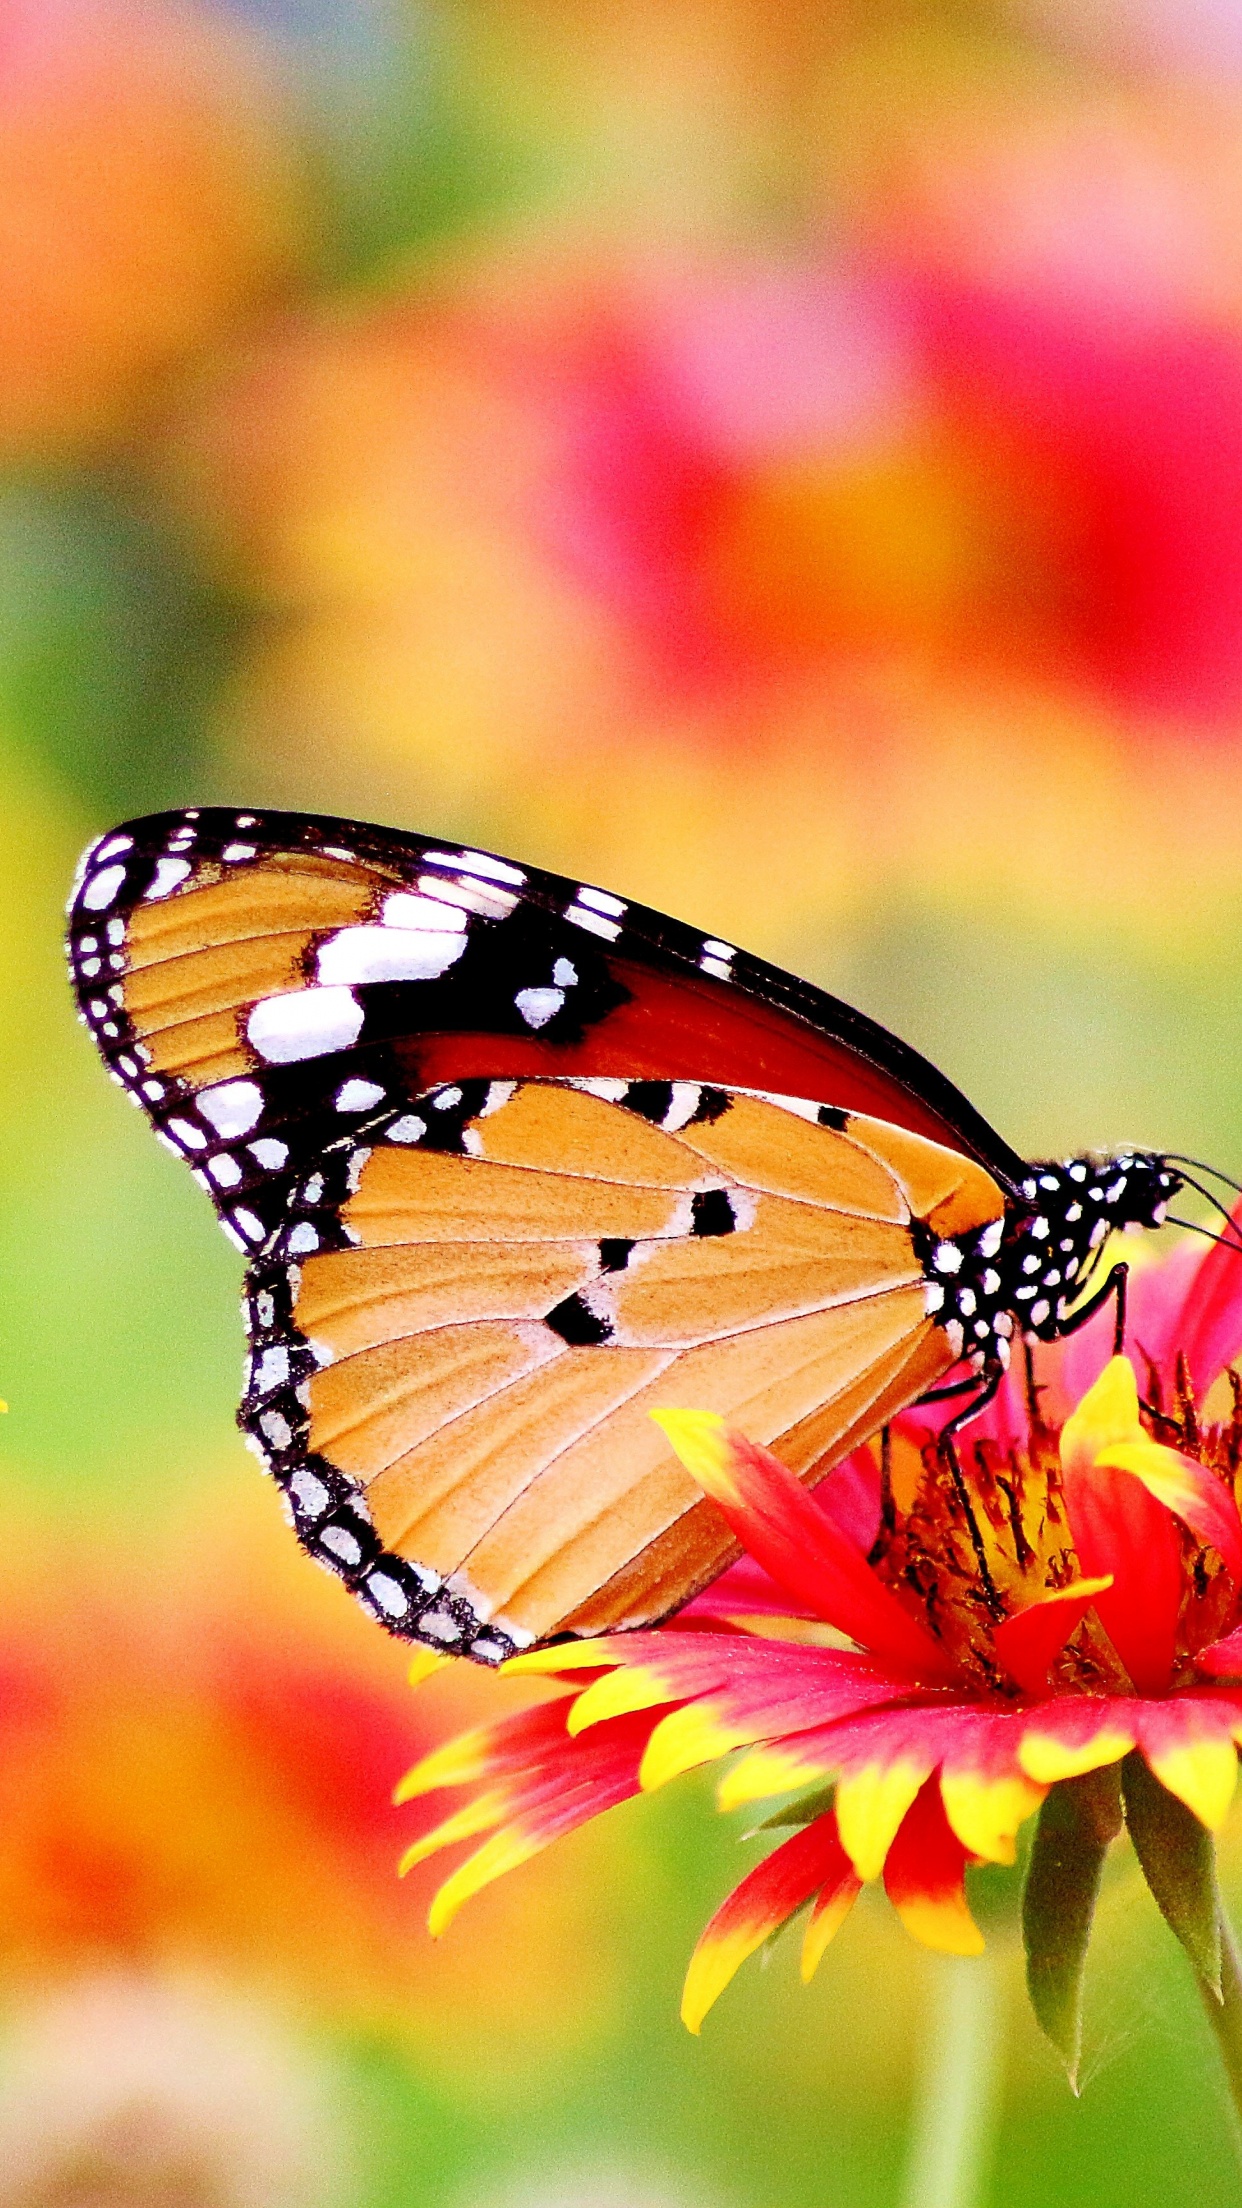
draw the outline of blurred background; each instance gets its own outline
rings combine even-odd
[[[389,1790],[424,1745],[518,1692],[453,1669],[411,1696],[402,1653],[299,1557],[235,1432],[238,1264],[197,1193],[105,1081],[72,1017],[59,946],[62,906],[80,845],[125,814],[204,800],[339,810],[503,849],[657,904],[832,986],[927,1050],[1024,1149],[1151,1139],[1242,1170],[1242,16],[1227,0],[87,0],[0,0],[0,1112],[5,1150],[0,1569],[0,2208],[888,2208],[897,2201],[932,1967],[879,1905],[859,1910],[806,1993],[783,1946],[735,1985],[696,2044],[677,2024],[677,1989],[694,1934],[750,1855],[695,1782],[619,1812],[485,1894],[439,1947],[421,1926],[432,1873],[396,1883],[404,1827]],[[1235,2197],[1222,2100],[1182,1959],[1119,1855],[1092,1960],[1087,2088],[1075,2104],[1023,2011],[1018,1958],[1001,1944],[1011,2017],[992,2203],[1221,2205]]]

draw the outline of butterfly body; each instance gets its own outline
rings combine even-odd
[[[648,1622],[676,1608],[730,1560],[724,1524],[693,1488],[648,1412],[678,1401],[720,1411],[775,1448],[809,1483],[962,1360],[985,1386],[1003,1369],[1016,1328],[1051,1338],[1072,1324],[1099,1248],[1111,1225],[1156,1223],[1178,1176],[1145,1152],[1028,1167],[932,1067],[861,1014],[720,941],[602,891],[477,853],[340,821],[211,809],[129,823],[86,853],[70,912],[70,960],[82,1015],[113,1074],[199,1180],[246,1259],[249,1366],[240,1422],[279,1484],[299,1536],[392,1630],[493,1663],[530,1640]]]

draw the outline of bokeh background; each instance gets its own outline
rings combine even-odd
[[[484,1895],[439,1947],[421,1929],[429,1882],[394,1880],[404,1830],[389,1790],[422,1745],[517,1692],[452,1670],[410,1695],[402,1654],[299,1558],[235,1433],[238,1265],[194,1189],[104,1081],[72,1016],[58,948],[62,906],[79,846],[125,814],[203,800],[341,810],[497,847],[648,900],[811,975],[900,1029],[1028,1150],[1145,1138],[1242,1167],[1242,14],[1226,0],[98,0],[0,0],[0,1113],[5,1153],[0,1541],[0,2208],[888,2208],[897,2201],[934,1968],[877,1907],[859,1910],[806,1993],[784,1948],[737,1984],[694,2044],[675,2021],[680,1972],[698,1926],[747,1857],[694,1781],[618,1813]],[[1000,1942],[1010,2021],[989,2202],[1213,2207],[1235,2198],[1222,2101],[1182,1960],[1120,1855],[1105,1893],[1091,1979],[1087,2089],[1075,2104],[1023,2012],[1017,1956]]]

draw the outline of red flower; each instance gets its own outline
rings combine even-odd
[[[1011,1380],[995,1406],[962,1436],[966,1476],[940,1444],[932,1412],[911,1412],[896,1423],[882,1478],[863,1451],[813,1495],[770,1453],[706,1412],[657,1413],[681,1459],[722,1511],[748,1555],[668,1627],[528,1652],[506,1670],[561,1679],[573,1692],[447,1744],[407,1775],[399,1800],[448,1786],[469,1788],[463,1805],[412,1846],[407,1865],[467,1836],[490,1835],[440,1887],[429,1920],[437,1933],[482,1885],[612,1804],[738,1749],[718,1792],[724,1810],[811,1787],[767,1822],[797,1829],[745,1878],[708,1924],[691,1961],[681,2013],[692,2031],[744,1958],[809,1902],[801,1965],[807,1978],[865,1882],[880,1878],[910,1933],[930,1947],[965,1955],[984,1945],[965,1898],[968,1866],[1014,1862],[1019,1827],[1053,1791],[1043,1849],[1056,1848],[1061,1901],[1048,1910],[1038,1836],[1027,1898],[1028,1949],[1036,2010],[1074,2064],[1082,1951],[1055,1918],[1076,1878],[1088,1923],[1102,1852],[1126,1815],[1150,1884],[1207,1982],[1220,1972],[1214,1903],[1190,1888],[1232,1801],[1242,1723],[1242,1525],[1233,1485],[1242,1454],[1242,1411],[1208,1424],[1195,1406],[1242,1338],[1242,1264],[1223,1246],[1197,1264],[1181,1250],[1139,1276],[1132,1302],[1133,1337],[1147,1354],[1144,1403],[1130,1359],[1103,1356],[1098,1326],[1062,1348],[1040,1383]],[[1085,1393],[1058,1425],[1039,1404],[1089,1380]]]

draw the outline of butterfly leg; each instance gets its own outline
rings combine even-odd
[[[982,1411],[994,1399],[1003,1377],[1003,1368],[997,1364],[979,1376],[940,1392],[942,1397],[970,1392],[972,1398],[947,1421],[938,1438],[939,1455],[949,1472],[958,1502],[966,1522],[985,1599],[994,1618],[1005,1615],[1004,1607],[991,1574],[984,1542],[953,1437],[963,1425]]]
[[[1113,1355],[1123,1354],[1126,1328],[1128,1265],[1123,1261],[1114,1266],[1104,1283],[1058,1328],[1062,1339],[1076,1332],[1112,1297],[1116,1297],[1116,1305]]]
[[[971,1373],[968,1377],[945,1386],[930,1389],[916,1399],[914,1407],[919,1407],[958,1398],[978,1390],[980,1385],[978,1374]]]

